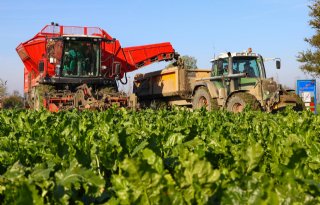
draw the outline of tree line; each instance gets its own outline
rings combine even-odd
[[[23,98],[20,94],[19,91],[15,90],[12,94],[8,94],[7,89],[6,81],[0,79],[0,109],[10,109],[23,108],[24,103]]]
[[[309,20],[309,24],[311,28],[315,30],[315,34],[313,36],[303,39],[312,47],[304,51],[300,52],[298,56],[297,60],[302,63],[300,69],[316,77],[320,77],[320,0],[312,0],[311,6],[310,4],[309,6],[310,12],[309,14],[311,18],[311,20]]]

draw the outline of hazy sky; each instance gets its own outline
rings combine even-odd
[[[299,69],[300,64],[295,60],[299,52],[310,48],[303,38],[312,36],[314,32],[307,23],[310,19],[308,5],[312,1],[308,0],[234,0],[224,1],[220,0],[178,1],[163,0],[159,1],[135,0],[117,1],[99,1],[95,0],[85,1],[80,0],[30,1],[15,0],[7,1],[2,0],[0,4],[1,41],[0,48],[0,78],[8,81],[9,91],[18,90],[22,93],[23,87],[23,65],[15,50],[17,45],[33,37],[43,27],[53,21],[61,25],[80,26],[95,26],[103,28],[113,37],[119,39],[123,47],[148,44],[169,41],[180,54],[193,56],[197,59],[199,68],[211,68],[210,59],[216,54],[227,51],[233,52],[246,50],[248,47],[252,47],[254,52],[258,52],[265,57],[279,57],[282,61],[282,70],[276,70],[274,61],[267,63],[267,76],[272,77],[289,86],[294,87],[296,79],[308,78]],[[136,71],[141,73],[161,69],[167,64],[159,63]]]

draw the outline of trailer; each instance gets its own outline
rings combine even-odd
[[[182,106],[192,106],[192,86],[196,83],[196,79],[210,77],[211,70],[197,69],[184,69],[178,66],[172,67],[157,71],[144,74],[137,74],[134,79],[133,93],[138,97],[139,104],[143,107],[147,107],[151,105],[151,103],[163,102],[171,106],[175,105]]]

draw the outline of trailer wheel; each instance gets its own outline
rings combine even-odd
[[[217,99],[213,99],[210,94],[207,88],[203,87],[199,87],[195,92],[195,95],[193,96],[192,107],[194,109],[199,109],[203,107],[207,109],[209,111],[216,110],[220,109],[219,108],[218,104]]]
[[[256,111],[261,110],[261,108],[260,104],[254,96],[248,93],[236,93],[228,100],[227,105],[227,111],[233,112],[236,113],[241,112],[243,111],[245,107],[249,107],[249,109]]]

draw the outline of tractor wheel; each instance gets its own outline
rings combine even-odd
[[[236,113],[241,112],[243,111],[245,107],[250,107],[248,108],[255,111],[260,110],[261,110],[261,108],[260,104],[254,96],[248,93],[236,93],[228,100],[227,105],[227,111],[233,112]]]
[[[195,109],[200,109],[203,107],[207,109],[208,111],[217,110],[219,109],[217,99],[213,99],[210,94],[207,88],[203,87],[199,87],[195,92],[194,97],[193,95],[192,108]]]

